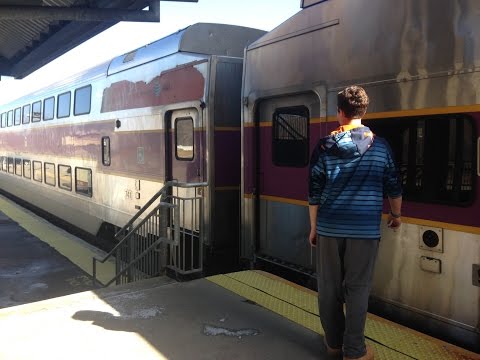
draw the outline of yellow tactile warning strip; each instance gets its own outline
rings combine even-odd
[[[27,231],[52,247],[88,274],[92,275],[92,260],[95,255],[100,257],[104,254],[93,247],[72,235],[54,226],[45,220],[5,198],[0,195],[0,210],[8,217],[16,222]],[[104,285],[115,276],[115,265],[112,261],[101,264],[97,264],[97,277]]]
[[[322,335],[324,334],[318,316],[318,307],[316,293],[268,273],[257,271],[245,271],[241,272],[214,276],[207,278],[211,281],[305,327]],[[368,342],[375,350],[376,359],[392,360],[399,359],[423,359],[427,360],[450,359],[458,359],[467,360],[480,359],[480,355],[462,349],[368,313],[365,334]]]

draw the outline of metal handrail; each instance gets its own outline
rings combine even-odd
[[[207,182],[199,183],[183,183],[173,180],[165,183],[163,187],[139,210],[122,229],[117,232],[114,236],[116,238],[136,221],[160,196],[164,194],[167,189],[174,186],[184,188],[190,188],[194,187],[207,186],[208,184]]]
[[[114,235],[116,239],[121,233],[126,231],[151,205],[163,194],[164,194],[167,188],[175,186],[183,188],[187,188],[205,186],[209,185],[206,182],[202,183],[181,183],[177,181],[167,181],[164,185],[130,220],[125,226]],[[133,230],[123,237],[119,243],[102,259],[95,257],[99,263],[103,263],[110,258],[123,243],[131,234]]]
[[[114,281],[116,281],[129,270],[131,266],[135,264],[137,262],[150,251],[164,241],[169,242],[169,240],[165,238],[159,238],[151,245],[133,260],[128,264],[125,268],[115,275],[116,276],[104,285],[106,287],[110,286]],[[96,271],[96,269],[94,266],[94,271]],[[95,278],[94,276],[94,280],[95,282]],[[94,285],[96,285],[95,283],[94,281]]]
[[[145,224],[152,215],[157,212],[159,208],[163,206],[166,207],[175,208],[176,206],[169,203],[160,202],[158,206],[153,209],[146,217],[131,230],[129,232],[102,260],[96,256],[93,257],[93,267],[92,271],[94,286],[96,285],[96,266],[97,262],[101,263],[105,263],[123,244],[126,241],[144,224]],[[108,286],[114,280],[118,279],[119,275],[117,273],[113,280],[106,284],[105,286]],[[160,238],[155,243],[159,242]],[[131,265],[129,264],[127,268]],[[160,239],[165,240],[163,238]],[[122,271],[120,274],[124,272]],[[144,254],[140,255],[143,256]]]
[[[125,233],[144,212],[160,197],[165,194],[167,189],[174,186],[184,188],[190,188],[208,186],[208,182],[194,183],[183,183],[173,180],[165,183],[163,187],[135,214],[125,226],[114,235],[115,238],[118,238],[120,234]],[[129,231],[128,231],[108,254],[102,258],[95,256],[92,258],[93,264],[93,279],[94,287],[96,284],[96,266],[97,262],[103,264],[118,251],[119,248],[151,217],[153,213],[156,213],[159,208],[163,206],[170,207],[176,207],[174,205],[160,201],[160,203],[139,223]],[[123,270],[112,279],[106,286],[110,284],[131,266],[128,264],[127,268]],[[154,243],[160,242],[166,239],[160,238]],[[139,259],[138,258],[130,264]]]

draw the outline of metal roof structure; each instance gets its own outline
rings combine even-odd
[[[31,0],[0,0],[0,75],[22,78],[101,32],[121,21],[160,22],[160,1],[136,0]],[[199,2],[197,0],[161,0],[168,1]]]

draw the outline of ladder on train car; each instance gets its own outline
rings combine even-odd
[[[93,257],[93,280],[94,286],[98,286],[97,273],[97,263],[104,263],[111,258],[115,258],[115,276],[103,286],[108,286],[114,283],[118,285],[158,276],[167,268],[171,269],[177,274],[186,275],[203,272],[203,197],[194,195],[190,197],[179,196],[178,189],[195,189],[194,194],[197,194],[197,188],[205,187],[208,183],[180,183],[176,181],[169,181],[134,215],[126,225],[115,234],[115,238],[118,242],[114,248],[103,258]],[[171,194],[174,187],[177,191],[176,195]]]

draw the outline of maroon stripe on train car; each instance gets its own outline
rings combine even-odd
[[[159,131],[155,132],[144,132],[132,133],[128,132],[124,133],[120,132],[111,135],[111,165],[108,167],[102,167],[104,171],[109,172],[109,171],[126,174],[133,177],[142,176],[146,176],[160,180],[163,180],[165,176],[165,164],[164,160],[165,148],[165,133]],[[99,166],[101,163],[101,149],[98,145],[97,155]],[[141,154],[143,150],[143,159],[141,159]]]
[[[435,204],[430,204],[407,201],[404,201],[402,205],[402,215],[413,218],[428,219],[428,220],[463,225],[480,227],[480,219],[478,215],[480,211],[480,203],[477,198],[472,205],[468,207],[459,207]],[[389,210],[388,201],[385,201],[384,206],[384,212],[388,213]],[[480,181],[477,180],[477,190],[480,185]]]
[[[243,148],[244,167],[243,171],[244,173],[244,192],[247,194],[251,194],[254,192],[255,184],[256,159],[255,158],[255,127],[244,127]]]
[[[302,201],[307,201],[308,195],[308,184],[309,166],[302,168],[279,167],[274,165],[272,159],[271,127],[262,127],[258,129],[261,135],[260,148],[261,154],[260,159],[261,163],[260,173],[267,177],[259,182],[261,194],[266,195],[284,197]],[[253,193],[253,189],[257,186],[255,178],[256,166],[256,153],[255,132],[258,130],[253,127],[244,127],[244,167],[245,193]],[[312,153],[319,139],[337,127],[337,123],[315,123],[310,125],[310,135],[309,152]],[[290,186],[286,186],[283,181],[286,181]]]
[[[114,120],[106,122],[59,126],[44,128],[27,129],[23,132],[0,132],[0,144],[5,155],[23,157],[24,153],[52,156],[61,156],[66,159],[61,162],[68,166],[69,158],[81,158],[87,160],[96,161],[98,170],[115,173],[121,173],[131,177],[139,177],[143,176],[161,181],[165,180],[165,131],[114,132],[115,124]],[[175,159],[175,141],[172,130],[171,135],[172,178],[184,182],[197,182],[205,180],[204,168],[205,140],[205,131],[194,131],[194,159],[185,161]],[[102,166],[102,156],[101,139],[105,136],[110,136],[111,154],[111,166]],[[31,160],[35,160],[34,156],[30,155]]]
[[[240,143],[241,133],[239,129],[238,131],[215,131],[214,142],[215,140],[215,187],[234,186],[240,186]]]
[[[272,149],[272,127],[262,127],[259,129],[260,135],[260,141],[259,145],[260,149],[259,164],[260,166],[259,193],[263,195],[286,197],[292,199],[306,201],[308,196],[308,186],[309,167],[308,165],[302,168],[287,167],[277,166],[273,164]]]
[[[246,176],[246,190],[252,190],[255,185],[259,187],[258,192],[263,195],[282,197],[302,201],[306,201],[308,197],[308,187],[309,165],[300,168],[277,166],[273,164],[272,157],[272,131],[271,127],[262,127],[256,130],[260,133],[259,150],[259,180],[257,185],[254,181],[255,167],[250,163],[254,158],[254,154],[245,157],[246,162],[248,157],[249,164],[245,165],[245,171],[252,171],[253,176]],[[252,142],[255,129],[249,127],[245,129],[245,149],[251,151],[255,148]],[[311,137],[310,142],[310,152],[312,152],[318,138]],[[319,133],[319,124],[315,124],[311,126],[312,133]]]
[[[165,169],[165,134],[162,130],[152,132],[124,133],[113,134],[111,142],[112,146],[112,164],[109,170],[124,173],[129,176],[134,177],[143,175],[164,181],[166,176]],[[170,131],[171,151],[167,156],[171,156],[171,178],[183,182],[200,182],[205,180],[203,172],[205,141],[205,131],[194,131],[194,155],[193,160],[180,160],[176,158],[175,147],[175,141],[173,131]],[[143,163],[139,163],[138,154],[139,148],[143,148]]]
[[[147,83],[144,81],[131,82],[133,81],[124,80],[111,84],[110,87],[104,89],[102,100],[101,113],[105,112],[162,105],[202,99],[204,94],[205,80],[201,72],[192,65],[162,73]]]
[[[255,177],[255,141],[254,137],[255,131],[259,131],[261,137],[260,144],[260,164],[259,195],[272,196],[295,200],[306,201],[308,194],[308,167],[299,169],[295,168],[284,168],[275,166],[272,161],[271,127],[263,127],[257,130],[252,127],[246,127],[244,134],[244,149],[245,193],[250,194],[257,185]],[[469,226],[480,226],[480,218],[476,214],[480,213],[480,201],[478,196],[471,206],[464,207],[404,201],[402,212],[404,216]],[[320,124],[312,124],[310,130],[313,135],[333,131],[337,126],[337,122],[332,122],[325,125],[320,129]],[[310,153],[314,150],[319,137],[312,136],[310,142]],[[477,175],[475,178],[477,193],[480,188],[480,179]],[[480,128],[480,115],[475,114],[477,129]],[[385,200],[384,211],[389,212],[388,200]]]
[[[23,131],[0,132],[0,142],[2,146],[2,150],[9,155],[14,154],[20,154],[27,152],[35,154],[58,155],[69,157],[79,157],[89,159],[97,159],[100,152],[100,144],[102,136],[111,136],[115,125],[114,120],[109,122],[93,123],[75,125],[71,124],[63,126],[59,125],[46,128],[42,127],[41,128],[27,129]]]

